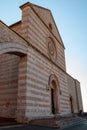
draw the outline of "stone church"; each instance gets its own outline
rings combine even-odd
[[[10,26],[8,26],[0,20],[0,117],[13,118],[20,122],[22,122],[30,119],[41,118],[48,116],[51,116],[57,114],[64,114],[77,113],[81,110],[83,110],[81,93],[80,86],[80,82],[72,77],[66,72],[65,53],[65,48],[59,32],[54,20],[54,19],[50,10],[30,3],[29,2],[19,7],[22,12],[22,16],[21,20],[17,22]]]

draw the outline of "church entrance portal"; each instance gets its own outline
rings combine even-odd
[[[58,112],[58,92],[57,85],[55,80],[52,80],[51,83],[51,108],[52,114],[57,114]]]
[[[55,89],[51,88],[51,97],[52,105],[51,103],[52,107],[52,113],[55,114],[55,110],[54,97],[54,90]]]

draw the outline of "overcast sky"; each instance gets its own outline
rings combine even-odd
[[[21,19],[21,11],[18,7],[27,2],[30,2],[50,9],[53,15],[58,28],[63,41],[65,46],[66,62],[67,72],[75,78],[79,80],[81,83],[82,96],[83,100],[84,111],[87,111],[87,83],[86,85],[87,79],[87,39],[87,0],[28,0],[0,0],[0,20],[1,20],[8,25],[10,25],[16,22]]]

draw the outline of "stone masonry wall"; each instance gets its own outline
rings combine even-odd
[[[71,77],[67,75],[68,85],[69,90],[69,94],[72,98],[73,112],[76,113],[78,112],[78,104],[77,100],[76,89],[75,80]]]
[[[50,90],[47,90],[49,79],[49,78],[51,74],[55,74],[57,77],[59,82],[59,86],[61,90],[61,96],[59,93],[58,98],[58,103],[59,113],[70,113],[69,95],[68,89],[67,86],[67,75],[63,72],[57,67],[44,57],[36,51],[33,49],[29,49],[28,56],[28,62],[27,79],[27,91],[26,104],[26,116],[32,118],[30,117],[40,116],[44,116],[51,115],[51,95]]]
[[[34,4],[33,8],[43,21],[47,26],[49,29],[49,24],[51,24],[52,30],[51,30],[54,35],[55,37],[56,35],[56,37],[59,41],[62,45],[63,44],[59,33],[55,22],[51,12],[49,9],[46,9],[42,7],[38,7],[37,5],[35,6]],[[43,14],[44,14],[44,15],[43,16]]]
[[[78,102],[78,111],[82,110],[83,111],[82,96],[81,93],[80,82],[79,82],[76,80],[75,79],[76,85],[77,96]]]
[[[21,27],[21,21],[17,23],[15,27],[15,25],[11,25],[10,28],[20,35],[21,35],[21,30],[22,32]]]
[[[65,58],[64,49],[63,47],[59,42],[52,34],[49,30],[40,19],[36,14],[31,8],[32,7],[26,6],[28,7],[24,7],[22,10],[22,26],[21,24],[22,30],[22,36],[30,43],[35,47],[42,53],[50,59],[48,49],[48,37],[51,37],[53,40],[56,46],[57,58],[55,61],[55,63],[59,66],[64,70],[66,70],[65,62]]]
[[[71,77],[66,74],[65,58],[64,49],[64,48],[57,39],[59,36],[56,38],[55,36],[57,36],[58,32],[56,32],[54,28],[53,33],[56,35],[54,36],[52,33],[45,25],[43,22],[34,10],[28,5],[29,6],[25,5],[27,6],[21,7],[22,11],[22,19],[20,24],[15,26],[15,27],[12,29],[16,31],[26,39],[29,43],[29,46],[31,43],[31,47],[28,48],[27,67],[27,73],[25,74],[27,78],[26,82],[27,86],[27,87],[23,93],[25,97],[26,102],[24,101],[24,109],[26,109],[26,117],[31,118],[31,117],[44,116],[51,115],[51,94],[50,90],[46,89],[48,88],[48,84],[49,78],[51,74],[55,74],[57,77],[59,82],[59,86],[61,91],[61,94],[58,95],[58,103],[59,113],[69,113],[71,112],[70,103],[70,95],[72,96],[73,102],[73,110],[75,113],[78,112],[78,104],[77,99],[76,90],[80,92],[78,92],[79,104],[79,108],[81,108],[80,101],[81,95],[79,87],[76,88],[76,85],[79,86],[79,84],[75,82],[75,80]],[[48,37],[51,37],[53,40],[56,46],[57,59],[55,61],[51,62],[48,49]],[[49,17],[47,22],[46,20],[46,25],[49,20],[50,19]],[[23,78],[20,74],[21,79]],[[43,15],[46,15],[46,13],[44,14],[43,12]],[[24,86],[26,84],[23,84],[23,88]],[[22,103],[23,103],[23,101],[20,99]],[[42,18],[42,14],[41,12],[41,16]],[[21,88],[21,83],[20,86]],[[25,95],[26,93],[26,97]]]
[[[14,118],[16,117],[17,103],[17,99],[18,83],[18,68],[19,58],[16,56],[15,55],[3,54],[4,55],[0,55],[0,117],[7,117]]]

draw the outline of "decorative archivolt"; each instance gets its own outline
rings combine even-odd
[[[52,82],[55,82],[56,87],[59,93],[61,94],[61,92],[59,82],[57,76],[55,74],[51,74],[49,78],[47,90],[48,88],[48,90],[51,89],[52,85]]]

